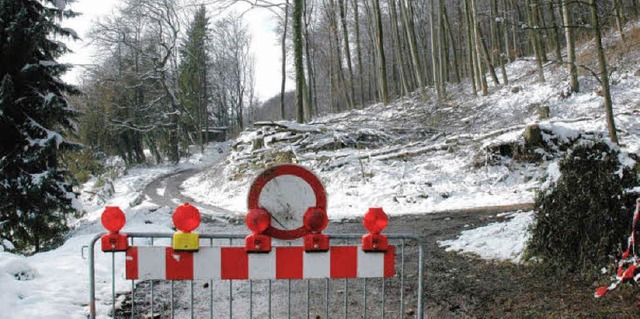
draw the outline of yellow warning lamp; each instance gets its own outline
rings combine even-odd
[[[196,233],[192,233],[199,225],[201,221],[200,213],[196,207],[192,206],[188,203],[184,203],[184,204],[176,208],[172,218],[175,226],[178,231],[173,236],[173,249],[176,251],[199,251],[199,235]]]

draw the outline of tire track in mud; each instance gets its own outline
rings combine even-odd
[[[169,207],[172,211],[176,207],[186,202],[195,206],[201,211],[203,220],[218,220],[233,223],[237,223],[242,217],[239,212],[234,212],[220,207],[209,205],[188,196],[182,193],[182,183],[186,180],[202,172],[206,168],[196,169],[195,167],[164,175],[156,179],[146,186],[143,192],[144,196],[148,197],[149,201],[159,206]],[[157,191],[162,189],[164,190],[162,195]]]

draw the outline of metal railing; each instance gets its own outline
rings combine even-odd
[[[100,317],[135,318],[305,318],[424,318],[424,251],[420,237],[408,234],[388,234],[389,244],[395,246],[395,277],[385,278],[319,279],[283,280],[188,280],[181,281],[161,280],[131,280],[131,292],[116,291],[116,270],[125,265],[116,265],[115,253],[111,252],[111,296],[96,297],[95,254],[95,245],[104,233],[94,237],[89,246],[89,265],[90,287],[89,318],[96,318],[96,301],[111,306],[110,314],[100,314]],[[244,246],[244,234],[200,234],[200,247],[233,246]],[[157,239],[172,239],[173,233],[127,233],[129,245],[143,244],[154,247]],[[332,246],[358,244],[362,238],[362,234],[328,234]],[[274,246],[292,246],[292,241],[274,240]]]

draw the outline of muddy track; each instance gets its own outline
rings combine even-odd
[[[208,218],[236,222],[239,217],[239,212],[233,212],[220,207],[209,205],[183,194],[181,185],[186,180],[203,171],[199,169],[192,168],[183,170],[169,174],[164,175],[156,179],[148,185],[143,191],[143,195],[149,198],[151,202],[159,206],[163,206],[172,209],[186,202],[190,203],[197,207],[201,211],[204,220]],[[163,190],[161,195],[159,190]]]

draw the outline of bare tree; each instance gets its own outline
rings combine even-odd
[[[385,105],[389,103],[389,95],[388,91],[387,78],[386,61],[384,47],[384,39],[382,22],[382,18],[379,0],[373,0],[373,12],[375,21],[376,31],[376,46],[378,59],[378,79],[380,91],[379,93],[380,101]]]
[[[572,92],[579,92],[579,85],[577,68],[576,64],[575,41],[575,37],[574,39],[571,17],[569,10],[568,5],[569,0],[561,0],[562,8],[563,21],[565,32],[567,54],[569,73],[570,71],[570,87]]]
[[[591,23],[595,39],[595,43],[597,54],[598,63],[600,71],[600,80],[602,87],[604,99],[604,104],[606,115],[609,136],[612,142],[617,144],[618,140],[613,112],[613,108],[610,89],[609,76],[607,68],[607,64],[602,43],[600,24],[598,13],[597,0],[589,0],[591,16]]]
[[[289,15],[289,0],[286,0],[286,3],[284,7],[285,15],[283,22],[282,20],[283,27],[283,31],[281,43],[282,64],[281,65],[281,80],[280,103],[280,115],[281,119],[285,119],[285,90],[287,74],[286,71],[286,56],[287,58],[286,45]]]
[[[296,102],[297,116],[296,118],[299,123],[303,123],[305,118],[304,113],[304,100],[305,80],[303,57],[302,19],[302,14],[304,10],[304,0],[294,0],[293,5],[292,24],[294,55],[294,61],[296,84]]]

